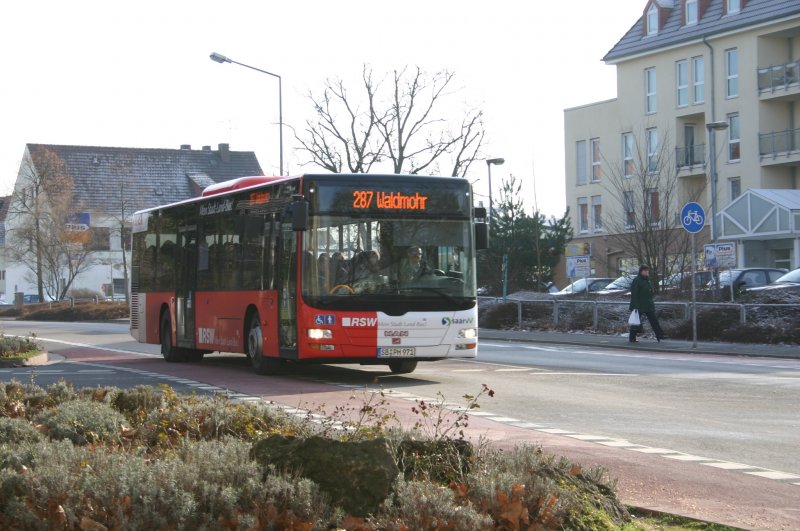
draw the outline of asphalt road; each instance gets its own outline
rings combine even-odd
[[[413,400],[442,398],[452,403],[463,403],[462,395],[479,393],[484,383],[496,392],[494,397],[481,397],[481,408],[471,413],[491,440],[528,441],[618,467],[610,473],[631,474],[632,480],[620,485],[631,500],[653,500],[653,507],[755,528],[768,516],[800,526],[800,506],[790,500],[800,499],[800,461],[796,450],[800,445],[800,360],[701,354],[692,354],[481,340],[479,359],[421,364],[412,375],[397,376],[378,366],[306,366],[293,368],[283,376],[261,377],[253,374],[243,356],[214,355],[197,364],[168,364],[160,359],[157,345],[141,345],[130,338],[126,324],[60,323],[24,323],[8,321],[0,323],[3,334],[23,334],[33,330],[50,352],[67,355],[67,361],[35,368],[0,369],[0,381],[34,379],[41,386],[64,377],[77,386],[158,384],[167,383],[180,390],[210,393],[227,390],[295,407],[344,404],[352,391],[365,388],[385,390],[406,418]],[[730,515],[733,496],[753,497],[739,491],[744,487],[763,491],[742,516]],[[650,481],[676,483],[672,506],[657,505],[664,500],[664,485],[648,493]],[[706,497],[714,499],[711,507],[698,507]],[[697,492],[688,497],[685,489],[692,483]],[[703,489],[720,489],[712,497]]]

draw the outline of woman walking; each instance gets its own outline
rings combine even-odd
[[[664,335],[656,316],[653,298],[653,289],[649,278],[650,268],[646,265],[640,266],[638,276],[634,278],[631,284],[631,298],[629,306],[629,311],[638,310],[640,321],[640,326],[630,326],[629,333],[629,342],[637,342],[636,336],[643,323],[643,318],[646,317],[656,336],[656,339],[660,342]]]

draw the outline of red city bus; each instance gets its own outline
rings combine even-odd
[[[473,208],[472,188],[466,179],[391,175],[326,175],[293,177],[247,177],[209,186],[199,198],[137,212],[133,224],[131,335],[140,342],[159,344],[166,362],[200,361],[205,353],[217,351],[247,354],[256,373],[267,374],[288,362],[385,364],[395,373],[412,373],[418,362],[477,356],[476,248],[486,247],[485,208]]]

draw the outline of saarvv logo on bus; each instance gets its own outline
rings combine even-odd
[[[377,317],[342,317],[342,327],[373,327],[377,325]]]
[[[443,317],[441,321],[442,325],[448,326],[452,324],[471,324],[474,319],[472,318],[455,318]]]

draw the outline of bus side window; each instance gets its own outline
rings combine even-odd
[[[264,256],[264,233],[265,225],[263,216],[247,216],[242,218],[243,223],[242,236],[241,268],[242,272],[242,289],[262,289],[262,284],[261,274],[263,270],[262,263]]]

